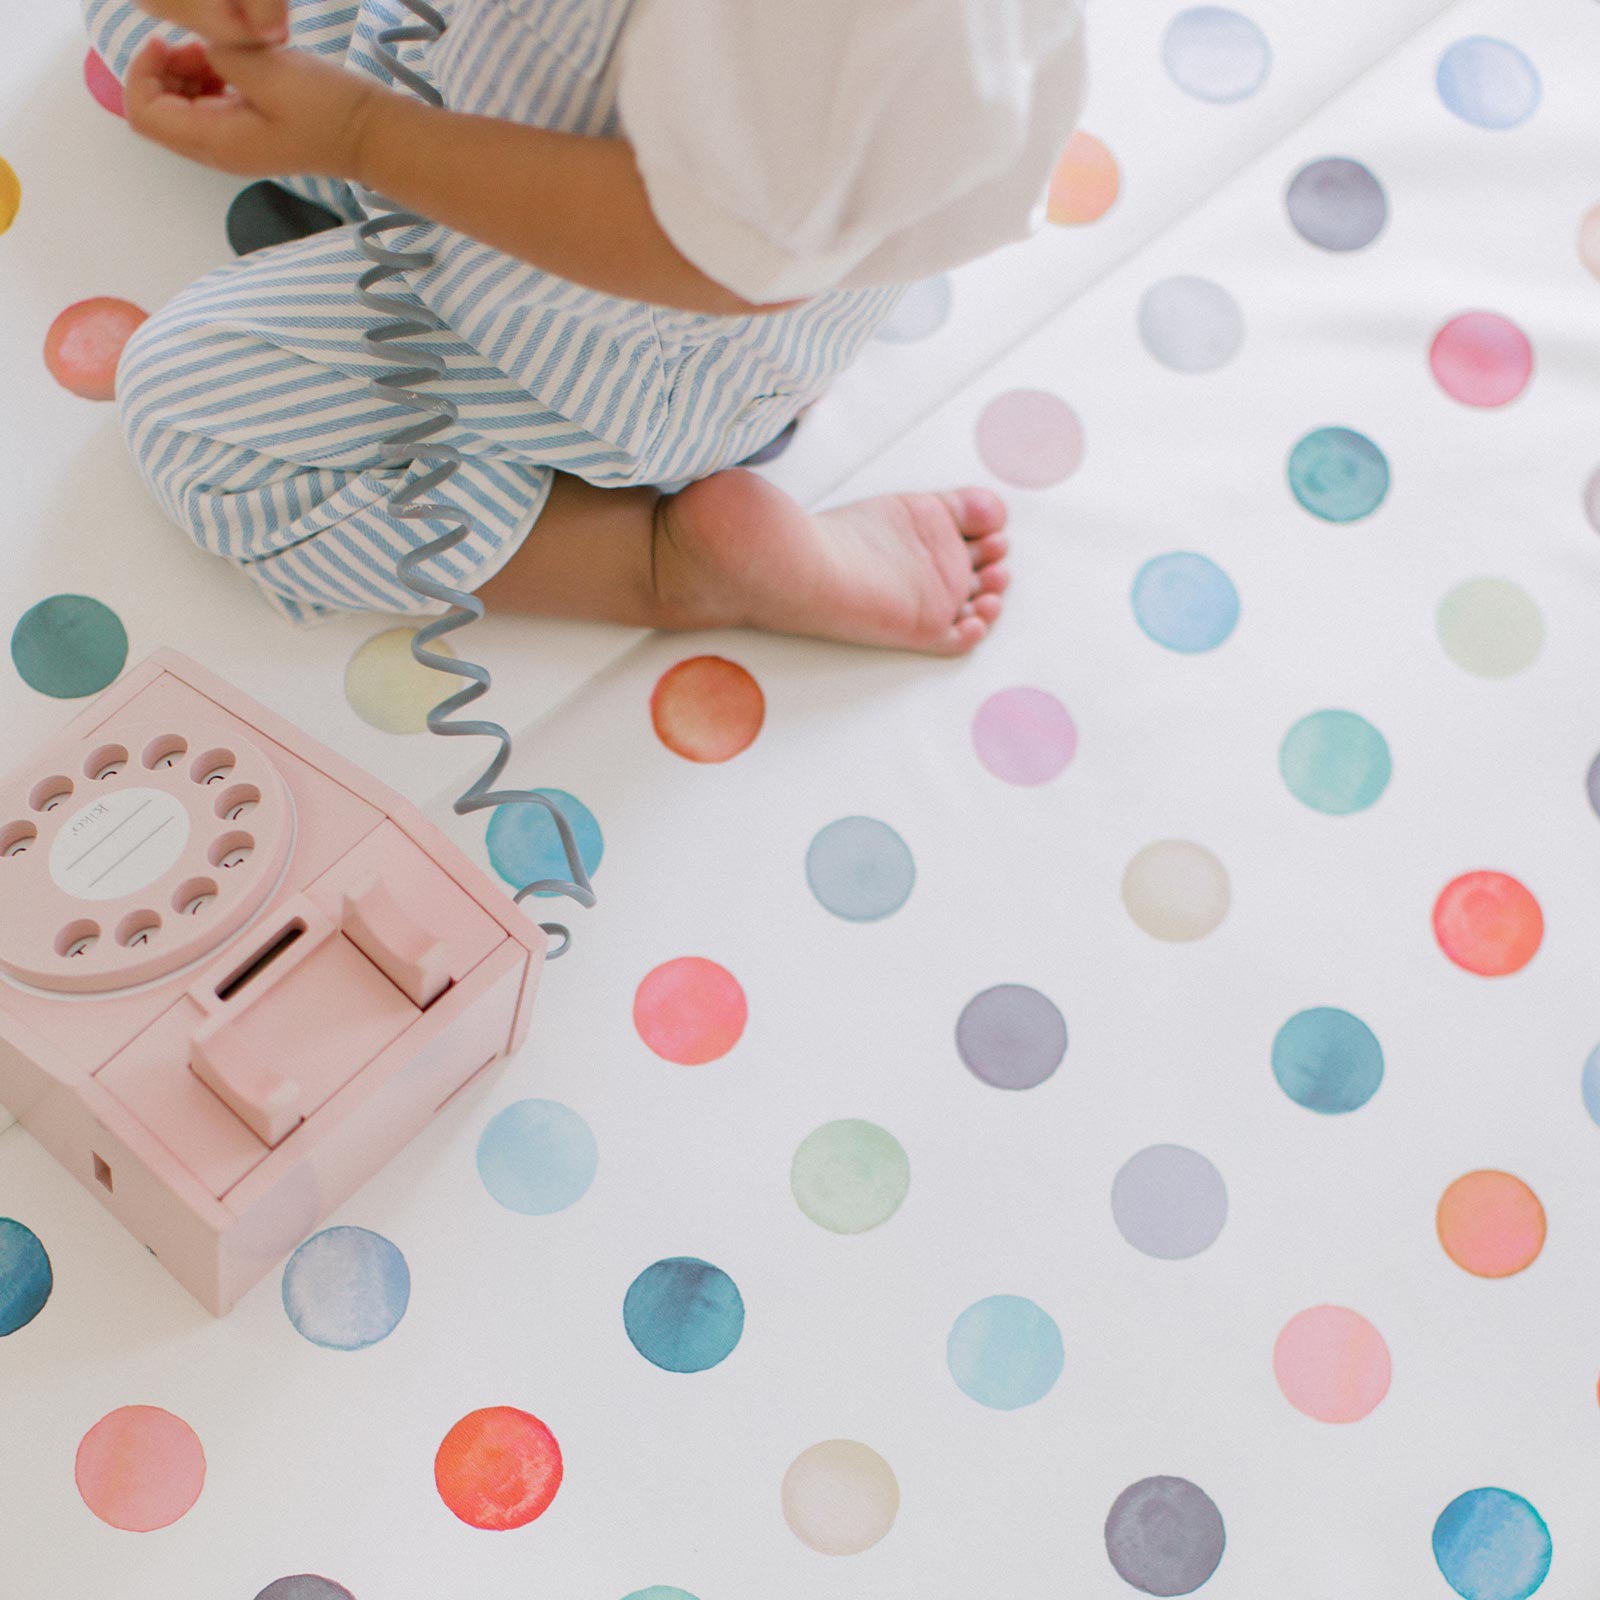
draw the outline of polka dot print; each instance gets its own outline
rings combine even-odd
[[[1498,38],[1475,36],[1456,41],[1442,55],[1436,71],[1437,91],[1446,108],[1466,123],[1486,130],[1504,130],[1516,127],[1533,115],[1543,94],[1540,77],[1532,61],[1515,45]]]
[[[1436,619],[1438,635],[1446,654],[1463,670],[1483,678],[1497,679],[1514,676],[1534,664],[1543,648],[1545,628],[1538,604],[1520,586],[1501,578],[1473,578],[1452,589],[1440,603]]]
[[[677,1587],[656,1585],[643,1590],[636,1591],[631,1595],[624,1597],[624,1600],[696,1600],[696,1597]]]
[[[1449,1185],[1438,1204],[1436,1222],[1439,1240],[1447,1255],[1463,1270],[1481,1278],[1503,1279],[1524,1271],[1539,1256],[1546,1238],[1546,1216],[1538,1196],[1521,1178],[1497,1170],[1481,1170],[1464,1174]]]
[[[1446,886],[1434,904],[1433,923],[1437,943],[1450,960],[1470,973],[1485,977],[1502,977],[1518,972],[1532,960],[1542,943],[1545,922],[1537,898],[1517,879],[1497,871],[1475,871],[1461,875]]]
[[[899,1510],[900,1490],[895,1474],[883,1457],[864,1443],[846,1439],[831,1439],[811,1446],[795,1458],[785,1474],[780,1492],[784,1517],[796,1537],[810,1549],[827,1556],[855,1556],[875,1546],[890,1533]]]
[[[1061,1064],[1067,1049],[1067,1027],[1059,1009],[1046,996],[1024,985],[1004,984],[983,991],[966,1004],[956,1026],[956,1045],[962,1060],[977,1078],[996,1088],[1018,1090],[1035,1088],[1050,1078]]]
[[[556,821],[543,806],[533,803],[508,803],[494,808],[486,828],[486,847],[492,867],[504,882],[516,889],[544,880],[570,881],[571,869]],[[572,833],[582,865],[591,878],[598,870],[604,857],[604,841],[600,825],[588,807],[567,791],[549,788],[532,791],[547,797],[560,811]],[[540,890],[534,898],[554,898],[556,890]]]
[[[907,902],[915,883],[915,862],[901,835],[884,822],[868,817],[845,817],[827,825],[815,835],[806,853],[805,870],[812,893],[824,908],[843,920],[857,922],[878,921],[892,914]]]
[[[1080,129],[1072,135],[1053,174],[1048,193],[1047,214],[1049,221],[1059,226],[1076,226],[1096,222],[1111,209],[1119,195],[1121,182],[1119,166],[1110,149],[1097,136]]]
[[[1379,180],[1364,164],[1348,157],[1322,157],[1298,169],[1286,190],[1285,205],[1290,223],[1305,241],[1326,251],[1340,253],[1360,250],[1375,242],[1388,220],[1388,199]]]
[[[107,1414],[84,1435],[76,1454],[74,1473],[79,1493],[88,1509],[106,1525],[129,1532],[151,1532],[176,1522],[190,1510],[201,1495],[206,1473],[205,1455],[198,1437],[185,1421],[162,1408],[143,1404],[124,1406]]]
[[[1207,279],[1191,275],[1165,279],[1146,290],[1138,309],[1138,328],[1145,347],[1158,362],[1178,373],[1204,373],[1217,370],[1232,360],[1243,344],[1245,333],[1244,317],[1237,302],[1225,288]]]
[[[53,1273],[48,1253],[34,1232],[24,1224],[12,1218],[0,1218],[0,1337],[13,1334],[30,1324],[45,1307],[53,1288]]]
[[[765,715],[765,697],[753,676],[740,665],[718,656],[701,656],[681,661],[660,677],[651,696],[650,713],[657,736],[669,750],[689,761],[712,764],[728,761],[748,749],[760,733]]]
[[[1085,452],[1082,428],[1074,411],[1059,396],[1040,390],[1015,390],[992,399],[980,415],[977,427],[977,448],[985,467],[1003,482],[1024,489],[1046,489],[1063,481],[1077,471]]]
[[[1012,1295],[995,1295],[969,1306],[956,1320],[946,1345],[949,1369],[961,1391],[980,1404],[998,1410],[1013,1410],[1038,1403],[1052,1390],[1064,1365],[1063,1343],[1056,1321],[1032,1300]]]
[[[410,1298],[411,1278],[403,1253],[388,1239],[365,1228],[342,1226],[322,1230],[300,1245],[285,1266],[282,1284],[283,1306],[296,1331],[313,1343],[334,1350],[357,1351],[389,1337],[404,1316]]]
[[[358,717],[380,731],[402,735],[427,732],[427,717],[444,699],[465,687],[465,680],[418,663],[412,653],[415,630],[397,627],[374,635],[357,648],[346,667],[344,683],[345,697]],[[434,653],[453,657],[454,652],[445,640],[429,646]]]
[[[1127,1242],[1144,1255],[1165,1260],[1183,1260],[1199,1254],[1216,1242],[1227,1220],[1227,1189],[1215,1166],[1199,1152],[1178,1145],[1156,1145],[1131,1157],[1116,1174],[1110,1202],[1116,1226]]]
[[[1390,488],[1390,471],[1385,455],[1370,439],[1352,429],[1328,426],[1307,434],[1295,446],[1289,458],[1288,475],[1291,491],[1303,507],[1314,515],[1331,523],[1350,523],[1371,515],[1382,503]]]
[[[1164,65],[1175,85],[1198,100],[1223,105],[1247,99],[1259,89],[1267,77],[1271,58],[1270,46],[1258,25],[1244,14],[1223,7],[1207,5],[1181,10],[1167,27],[1162,47]]]
[[[797,1205],[808,1218],[830,1232],[856,1235],[882,1225],[896,1213],[908,1194],[911,1176],[908,1155],[891,1133],[873,1123],[858,1119],[844,1119],[819,1126],[802,1141],[793,1158],[790,1185]]]
[[[1303,1310],[1288,1322],[1277,1337],[1273,1358],[1274,1373],[1284,1398],[1301,1413],[1323,1423],[1353,1423],[1370,1415],[1388,1394],[1392,1373],[1390,1352],[1381,1334],[1365,1317],[1346,1307],[1326,1305]]]
[[[702,957],[684,957],[667,962],[650,972],[637,989],[634,1005],[634,1025],[642,1041],[660,1057],[680,1065],[702,1065],[726,1055],[740,1039],[748,1015],[744,992],[732,974],[717,964]]]
[[[1344,816],[1365,810],[1377,802],[1387,787],[1393,770],[1388,746],[1382,734],[1361,716],[1341,709],[1314,712],[1296,723],[1284,739],[1279,758],[1280,770],[1292,795],[1311,809],[1333,816]]]
[[[110,297],[97,297],[72,304],[58,315],[47,332],[44,349],[45,367],[61,386],[81,398],[94,401],[111,401],[114,397],[117,366],[128,339],[147,318],[145,311],[127,301]]]
[[[1585,515],[1591,527],[1596,533],[1600,535],[1600,467],[1597,467],[1586,483],[1583,494],[1583,507]]]
[[[307,1574],[298,1574],[277,1579],[256,1595],[255,1600],[356,1600],[352,1593],[342,1585],[322,1576]]]
[[[985,700],[974,717],[971,738],[980,763],[994,776],[1009,784],[1034,787],[1051,781],[1063,773],[1078,750],[1078,728],[1065,706],[1053,695],[1043,689],[1021,686],[998,691]]]
[[[16,172],[4,159],[0,159],[0,234],[4,234],[11,226],[15,220],[21,206],[21,184]]]
[[[598,1169],[598,1147],[587,1121],[569,1107],[547,1100],[525,1098],[495,1113],[481,1134],[476,1151],[477,1169],[487,1191],[502,1207],[525,1215],[544,1216],[570,1208],[588,1192]]]
[[[1212,559],[1194,552],[1176,552],[1149,559],[1135,577],[1132,593],[1133,612],[1142,631],[1160,646],[1184,654],[1197,654],[1216,649],[1232,635],[1240,616],[1240,597],[1231,579]]]
[[[1385,1062],[1379,1041],[1367,1024],[1347,1011],[1332,1007],[1316,1007],[1296,1013],[1279,1030],[1272,1045],[1271,1062],[1275,1079],[1288,1097],[1303,1108],[1326,1114],[1340,1114],[1357,1110],[1368,1102],[1382,1084]]]
[[[1489,311],[1470,311],[1454,317],[1439,329],[1429,350],[1429,363],[1434,377],[1445,394],[1463,404],[1479,408],[1498,408],[1515,400],[1527,386],[1533,371],[1533,350],[1525,333],[1507,318]]]
[[[1593,1121],[1600,1127],[1600,1044],[1597,1044],[1584,1063],[1581,1080],[1581,1092],[1586,1111]]]
[[[437,1451],[434,1467],[436,1488],[445,1505],[461,1521],[481,1530],[504,1531],[524,1527],[548,1511],[561,1485],[564,1461],[556,1438],[539,1418],[518,1408],[502,1405],[475,1410],[462,1418],[446,1434]]]
[[[916,343],[929,338],[942,328],[950,316],[954,298],[951,277],[947,274],[940,274],[912,284],[904,289],[893,311],[876,329],[875,338],[890,344]]]
[[[1231,891],[1226,869],[1212,852],[1193,841],[1165,840],[1148,845],[1129,862],[1122,879],[1123,902],[1135,925],[1154,938],[1168,943],[1189,943],[1209,936],[1222,924],[1230,905]]]
[[[650,1363],[673,1374],[701,1373],[724,1362],[742,1338],[745,1321],[745,1304],[734,1280],[720,1268],[697,1258],[681,1257],[659,1261],[641,1273],[627,1290],[623,1311],[625,1330],[636,1350]]]
[[[1577,245],[1579,259],[1588,272],[1600,280],[1600,202],[1584,213],[1579,225]]]
[[[1525,1498],[1501,1487],[1471,1489],[1451,1501],[1439,1515],[1432,1534],[1433,1553],[1441,1573],[1461,1600],[1526,1600],[1542,1586],[1552,1564],[1553,1545],[1549,1530],[1535,1507]]]
[[[1142,1479],[1123,1490],[1108,1512],[1104,1533],[1106,1552],[1116,1574],[1135,1589],[1149,1595],[1169,1597],[1189,1594],[1208,1582],[1222,1562],[1226,1541],[1224,1521],[1214,1502],[1198,1485],[1180,1477],[1162,1475]]]
[[[25,683],[42,694],[61,699],[76,699],[96,694],[116,680],[126,663],[129,647],[127,634],[118,615],[101,601],[82,595],[62,594],[40,601],[23,614],[12,633],[11,653],[14,666]]]
[[[93,99],[105,110],[118,117],[125,116],[124,96],[121,83],[95,50],[90,49],[84,58],[83,71],[84,83]]]

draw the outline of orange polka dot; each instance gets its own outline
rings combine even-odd
[[[1526,1269],[1540,1253],[1546,1239],[1546,1217],[1541,1203],[1530,1187],[1520,1179],[1502,1171],[1482,1170],[1462,1175],[1446,1189],[1437,1209],[1437,1229],[1441,1244],[1453,1262],[1471,1274],[1487,1278],[1504,1278]]]
[[[1056,168],[1050,186],[1047,207],[1048,221],[1058,225],[1080,225],[1095,222],[1111,208],[1120,193],[1120,172],[1115,158],[1105,144],[1093,135],[1080,131],[1072,135]]]
[[[656,684],[649,705],[656,734],[667,748],[687,760],[704,763],[724,762],[750,747],[762,728],[765,709],[764,695],[753,676],[743,667],[722,658],[710,655],[684,659],[666,672]]]
[[[1454,879],[1440,895],[1433,910],[1433,926],[1439,946],[1451,960],[1469,972],[1483,976],[1502,976],[1517,972],[1532,960],[1543,939],[1544,923],[1540,905],[1531,892],[1516,879],[1499,872],[1475,871]]]
[[[85,1434],[76,1453],[75,1479],[81,1497],[94,1515],[111,1526],[125,1531],[148,1532],[176,1523],[195,1503],[203,1486],[207,1466],[200,1441],[188,1424],[164,1409],[134,1404],[110,1412]]]
[[[448,1431],[435,1457],[436,1489],[451,1512],[467,1525],[499,1532],[521,1527],[537,1519],[550,1507],[564,1477],[561,1451],[553,1434],[539,1418],[511,1406],[496,1406],[470,1412]]]
[[[634,1024],[642,1040],[655,1054],[678,1065],[701,1065],[724,1056],[738,1042],[747,1021],[747,1002],[742,988],[732,974],[714,962],[700,957],[683,957],[654,968],[639,985],[634,1002]]]
[[[99,296],[73,304],[58,315],[47,332],[44,348],[45,365],[57,382],[81,398],[106,402],[114,398],[116,367],[127,341],[148,315],[129,301]]]

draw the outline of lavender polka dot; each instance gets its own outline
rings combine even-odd
[[[1596,533],[1600,535],[1600,467],[1597,467],[1589,479],[1584,492],[1584,508],[1588,521]]]
[[[978,759],[991,774],[1005,782],[1022,786],[1035,786],[1052,780],[1063,772],[1075,756],[1078,739],[1077,729],[1065,706],[1047,691],[1020,685],[997,692],[984,701],[973,720],[972,737]]]
[[[1045,1081],[1058,1069],[1067,1048],[1067,1028],[1060,1011],[1046,996],[1027,986],[1006,983],[978,993],[964,1008],[956,1026],[956,1045],[962,1060],[975,1076],[994,1087],[1011,1090],[1032,1089]]]
[[[1051,487],[1070,477],[1080,467],[1085,449],[1081,423],[1071,407],[1056,394],[1038,390],[1020,389],[1001,394],[989,402],[978,419],[976,440],[978,452],[988,470],[1001,480],[1018,488],[1039,489]]]
[[[1146,1255],[1165,1260],[1186,1259],[1207,1250],[1220,1234],[1227,1218],[1227,1192],[1221,1176],[1209,1160],[1193,1150],[1177,1145],[1156,1145],[1139,1152],[1124,1165],[1114,1179],[1111,1200],[1114,1221],[1127,1242]]]
[[[1596,815],[1600,817],[1600,754],[1596,754],[1587,774],[1587,791],[1590,804]]]
[[[1373,242],[1386,224],[1388,208],[1383,186],[1366,166],[1350,158],[1332,157],[1312,161],[1295,173],[1284,198],[1290,223],[1306,242],[1336,254],[1361,249]]]
[[[900,344],[917,342],[932,336],[946,322],[952,309],[953,295],[951,280],[946,273],[911,284],[903,291],[892,312],[876,330],[876,337],[885,343]]]
[[[1180,1477],[1162,1475],[1146,1478],[1128,1487],[1118,1496],[1107,1517],[1104,1534],[1108,1557],[1120,1578],[1144,1594],[1166,1597],[1188,1595],[1206,1583],[1220,1566],[1226,1543],[1225,1525],[1216,1505],[1197,1485]]]

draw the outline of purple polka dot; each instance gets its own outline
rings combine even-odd
[[[1587,791],[1590,804],[1597,816],[1600,816],[1600,754],[1596,754],[1587,774]]]
[[[1004,482],[1021,488],[1044,489],[1064,481],[1080,467],[1085,449],[1081,424],[1074,410],[1055,394],[1037,390],[1014,390],[997,396],[983,409],[977,424],[977,450],[987,469]]]
[[[1584,508],[1588,521],[1596,533],[1600,533],[1600,467],[1597,467],[1587,482],[1584,495]]]
[[[994,1087],[1009,1090],[1032,1089],[1047,1080],[1058,1068],[1067,1050],[1067,1028],[1059,1009],[1044,995],[1025,985],[1005,984],[981,992],[964,1007],[956,1027],[956,1044],[962,1059],[975,1076]]]
[[[1077,746],[1078,732],[1069,712],[1054,696],[1041,689],[1021,686],[1002,690],[990,696],[977,711],[972,728],[973,743],[980,763],[994,776],[1011,784],[1032,786],[1045,783],[1059,776],[1073,759]]]

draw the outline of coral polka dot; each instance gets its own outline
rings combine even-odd
[[[1536,1194],[1523,1180],[1503,1171],[1478,1170],[1456,1179],[1444,1192],[1437,1209],[1436,1226],[1442,1247],[1453,1262],[1475,1276],[1498,1279],[1524,1271],[1538,1256],[1545,1242],[1547,1227],[1544,1209]]]
[[[1475,310],[1456,317],[1441,327],[1431,346],[1429,358],[1434,377],[1447,394],[1464,404],[1481,408],[1501,407],[1520,396],[1533,371],[1533,349],[1526,335],[1512,321],[1493,313]]]
[[[1047,212],[1049,221],[1058,225],[1080,225],[1095,222],[1111,208],[1120,193],[1120,174],[1117,161],[1106,145],[1092,134],[1078,130],[1072,135],[1054,172],[1048,193]]]
[[[709,655],[682,660],[660,677],[651,696],[650,711],[655,733],[667,748],[685,759],[700,763],[722,763],[745,751],[755,740],[764,722],[765,701],[758,682],[744,667],[723,658]]]
[[[58,315],[47,332],[44,349],[45,366],[58,383],[81,398],[107,402],[115,397],[115,377],[121,352],[136,329],[147,319],[147,313],[128,301],[109,297],[99,297],[72,304]]]
[[[435,1480],[438,1493],[452,1513],[472,1527],[501,1532],[527,1525],[548,1510],[563,1480],[563,1462],[559,1445],[548,1427],[537,1417],[508,1405],[475,1410],[456,1423],[445,1436],[435,1457]]]
[[[747,1021],[747,1004],[743,990],[732,974],[716,963],[701,957],[683,957],[668,962],[652,970],[638,987],[634,1004],[634,1024],[641,1039],[658,1056],[679,1065],[702,1065],[724,1056],[738,1042]]]
[[[1433,926],[1439,946],[1451,960],[1469,972],[1482,976],[1505,976],[1523,969],[1538,951],[1545,931],[1540,903],[1526,887],[1513,877],[1494,871],[1474,871],[1453,880],[1440,894],[1433,911]]]
[[[188,1424],[168,1411],[149,1405],[129,1405],[110,1412],[83,1436],[75,1457],[75,1480],[81,1497],[96,1517],[113,1527],[132,1532],[147,1532],[168,1526],[186,1514],[200,1496],[207,1466],[200,1441]]]

